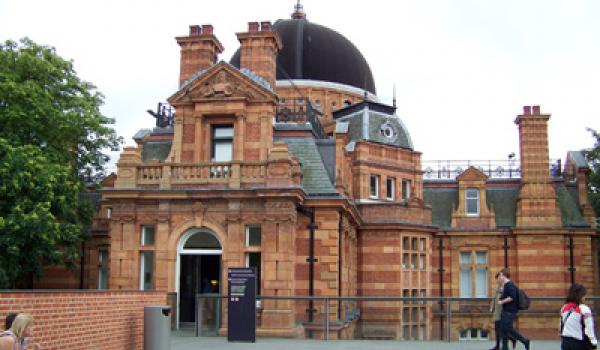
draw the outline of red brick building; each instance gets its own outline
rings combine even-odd
[[[223,48],[210,25],[190,26],[189,35],[175,38],[181,48],[180,89],[167,99],[175,114],[157,111],[157,128],[136,133],[137,147],[125,147],[118,162],[118,173],[102,190],[92,239],[85,243],[83,272],[67,281],[58,270],[39,282],[39,287],[70,287],[125,289],[151,289],[171,293],[179,323],[194,321],[194,295],[205,291],[227,294],[226,279],[228,267],[255,266],[259,269],[259,294],[273,296],[447,296],[490,297],[495,289],[494,274],[505,265],[511,268],[518,284],[532,295],[563,295],[573,278],[595,292],[598,280],[595,219],[586,195],[585,174],[589,170],[580,152],[570,152],[563,166],[550,171],[547,126],[550,116],[541,112],[539,106],[528,107],[515,119],[520,137],[520,162],[499,168],[472,166],[425,167],[395,107],[379,103],[369,65],[356,47],[339,33],[308,21],[299,7],[290,19],[271,22],[249,22],[247,32],[237,33],[241,46],[229,63],[217,59]],[[400,339],[426,339],[437,336],[433,323],[439,318],[431,304],[406,305],[396,302],[332,303],[328,315],[337,326],[331,336],[390,337]],[[308,321],[306,301],[263,301],[258,335],[297,336],[314,325]],[[488,315],[462,314],[458,308],[452,324],[453,338],[470,329],[492,330]],[[546,323],[522,324],[540,337],[550,334]],[[313,320],[323,319],[324,309],[317,304]],[[575,247],[574,265],[570,266],[569,244]],[[227,325],[224,311],[222,327]]]

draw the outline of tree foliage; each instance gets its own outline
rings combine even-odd
[[[85,236],[85,228],[91,219],[90,206],[86,204],[81,196],[82,183],[72,176],[72,171],[69,167],[54,163],[47,157],[40,148],[31,145],[14,147],[8,144],[7,140],[0,139],[0,197],[0,283],[0,288],[28,287],[31,277],[40,275],[44,265],[50,264],[73,263],[78,255],[78,244]]]
[[[588,129],[591,133],[595,140],[595,143],[593,148],[586,151],[586,155],[591,171],[588,175],[588,190],[589,198],[594,209],[596,217],[600,217],[600,135],[597,131],[592,129]]]
[[[115,121],[103,115],[99,109],[103,102],[103,96],[96,90],[95,86],[78,78],[74,70],[72,62],[65,60],[56,54],[55,49],[39,45],[28,39],[22,39],[20,44],[10,40],[0,46],[0,118],[3,126],[0,130],[0,137],[4,138],[12,145],[34,145],[42,148],[51,161],[59,163],[72,165],[80,177],[88,177],[97,172],[102,171],[108,157],[104,152],[109,149],[118,150],[120,140],[111,126]]]
[[[72,264],[78,258],[80,242],[84,239],[92,217],[91,207],[83,198],[82,194],[85,190],[84,181],[88,181],[92,175],[101,174],[108,157],[105,152],[118,149],[121,139],[117,137],[112,125],[114,121],[100,113],[103,97],[93,85],[78,78],[70,61],[65,60],[56,54],[55,49],[37,44],[28,39],[23,39],[19,43],[9,40],[0,46],[0,288],[29,287],[33,276],[39,276],[46,264]]]

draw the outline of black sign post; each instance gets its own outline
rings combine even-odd
[[[256,271],[254,267],[249,268],[229,268],[228,273],[228,289],[229,293],[228,304],[228,341],[255,342],[256,336]]]

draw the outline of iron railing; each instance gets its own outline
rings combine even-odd
[[[512,160],[440,160],[422,161],[422,167],[425,180],[455,180],[459,175],[472,166],[478,169],[492,179],[516,179],[521,177],[521,167],[519,161]],[[549,175],[553,177],[558,177],[562,176],[561,163],[560,159],[550,161]]]
[[[266,302],[288,302],[295,303],[295,311],[303,310],[310,300],[314,302],[317,316],[309,322],[307,317],[303,319],[296,311],[297,322],[302,324],[307,333],[318,332],[316,336],[325,340],[332,339],[331,335],[356,320],[367,324],[371,322],[378,333],[367,335],[363,333],[355,338],[368,339],[441,340],[446,341],[462,340],[459,334],[465,331],[454,328],[459,324],[452,319],[470,319],[476,317],[488,320],[492,317],[489,309],[492,298],[428,297],[360,296],[347,297],[309,296],[259,296],[256,301],[264,308]],[[196,336],[218,335],[218,330],[227,325],[221,324],[222,305],[227,302],[228,295],[208,294],[198,294],[196,300]],[[531,297],[531,305],[529,310],[519,312],[520,318],[549,318],[553,321],[546,324],[558,325],[560,308],[564,302],[564,297]],[[586,297],[586,303],[594,309],[600,302],[600,297]],[[399,329],[403,329],[399,334],[386,334],[385,329]],[[554,328],[546,330],[548,334],[558,337],[558,330]],[[427,320],[418,315],[420,309],[426,310]],[[493,333],[493,326],[485,331],[486,333]],[[257,317],[260,318],[260,306],[257,311]],[[395,313],[393,320],[388,317]],[[412,314],[417,314],[417,321]],[[373,316],[378,320],[373,322]],[[210,306],[207,310],[206,305]]]
[[[275,121],[279,123],[295,123],[297,124],[310,123],[313,131],[317,138],[322,139],[328,138],[318,118],[323,113],[313,107],[309,99],[301,97],[295,97],[297,98],[281,99],[279,102],[276,113]]]

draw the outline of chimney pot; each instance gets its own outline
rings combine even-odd
[[[272,25],[270,21],[265,21],[261,22],[261,31],[272,31]]]
[[[531,106],[523,106],[523,114],[526,115],[531,115]]]
[[[204,24],[206,25],[202,25],[202,33],[205,34],[213,34],[213,26],[209,24]]]
[[[259,23],[257,22],[248,22],[248,31],[251,32],[255,32],[259,31]]]
[[[198,25],[190,25],[189,35],[192,36],[199,36],[202,32],[201,27]]]
[[[538,115],[542,114],[540,112],[540,106],[538,105],[534,105],[536,106],[532,106],[532,114],[534,115]]]

